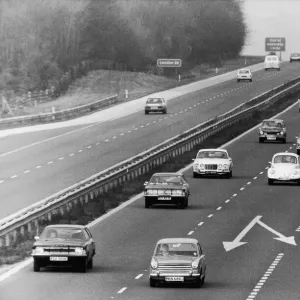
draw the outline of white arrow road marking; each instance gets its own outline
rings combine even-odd
[[[256,223],[262,216],[257,216],[248,224],[232,242],[223,242],[223,245],[226,251],[229,251],[235,248],[247,243],[248,242],[240,242],[242,239],[248,232]]]
[[[229,251],[235,248],[247,243],[248,242],[241,242],[242,239],[250,230],[256,223],[260,225],[274,234],[278,236],[277,238],[273,238],[283,242],[293,245],[297,245],[294,239],[294,236],[288,237],[286,237],[280,233],[268,226],[264,223],[259,220],[263,217],[261,216],[257,216],[248,224],[232,242],[223,242],[223,245],[226,251]]]
[[[297,245],[294,239],[294,236],[286,237],[280,233],[268,226],[264,223],[259,220],[258,219],[257,223],[274,234],[278,236],[277,238],[273,238],[278,240],[286,243],[293,245]]]

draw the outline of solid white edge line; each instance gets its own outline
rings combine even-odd
[[[103,221],[107,218],[112,215],[141,198],[143,196],[143,192],[139,194],[138,194],[125,202],[119,206],[111,210],[107,213],[100,217],[96,219],[86,226],[90,228]],[[245,136],[256,129],[261,125],[261,123],[243,133],[230,141],[219,147],[220,148],[224,148],[232,144]],[[5,273],[0,276],[0,282],[10,276],[5,277],[5,274],[9,273],[14,274],[22,269],[27,266],[30,262],[28,263],[22,267],[14,267],[12,269]],[[281,115],[290,110],[294,107],[298,105],[298,102],[296,102],[290,106],[280,113],[277,114],[271,118],[270,119],[276,118]],[[177,172],[179,174],[183,173],[192,168],[193,163],[192,163]],[[27,261],[25,259],[24,263]],[[1,281],[1,278],[5,278],[3,279]],[[15,269],[16,268],[16,271],[14,271]]]
[[[0,282],[4,281],[6,279],[12,275],[16,273],[27,266],[33,262],[33,260],[34,259],[30,258],[23,261],[20,263],[16,263],[18,264],[6,272],[1,275],[0,276]]]

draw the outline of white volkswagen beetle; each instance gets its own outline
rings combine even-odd
[[[196,158],[194,159],[193,168],[193,178],[199,177],[202,175],[224,175],[228,178],[232,178],[232,172],[233,164],[232,160],[229,156],[227,150],[223,149],[201,149],[197,154]]]
[[[300,164],[299,157],[297,154],[293,153],[282,152],[274,155],[272,159],[271,166],[268,170],[268,184],[270,185],[274,184],[275,181],[290,182],[297,182],[300,186]]]

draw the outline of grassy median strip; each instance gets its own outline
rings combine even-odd
[[[154,172],[175,172],[181,169],[191,163],[191,159],[194,158],[198,150],[202,148],[215,148],[227,142],[254,126],[260,123],[263,119],[268,118],[282,111],[289,106],[297,101],[299,94],[294,96],[275,101],[270,107],[260,112],[256,112],[251,119],[242,120],[239,123],[225,129],[210,137],[190,151],[171,159],[163,165],[155,167],[147,174],[142,175],[138,178],[130,182],[127,182],[108,192],[107,194],[96,197],[85,204],[79,203],[70,210],[68,214],[63,215],[59,214],[54,215],[51,220],[43,223],[39,223],[39,231],[41,232],[46,225],[51,224],[87,224],[128,200],[133,196],[142,192],[144,188],[143,184]],[[25,235],[23,237],[19,237],[15,244],[5,249],[1,249],[0,260],[0,266],[6,264],[11,264],[19,261],[30,255],[33,242],[33,236]]]

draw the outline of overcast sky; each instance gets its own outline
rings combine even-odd
[[[248,55],[265,55],[265,37],[286,37],[286,52],[282,52],[282,59],[288,60],[291,52],[300,52],[300,0],[244,0],[244,10],[247,24],[249,27],[250,32],[247,41],[247,45],[244,47],[243,54]]]

